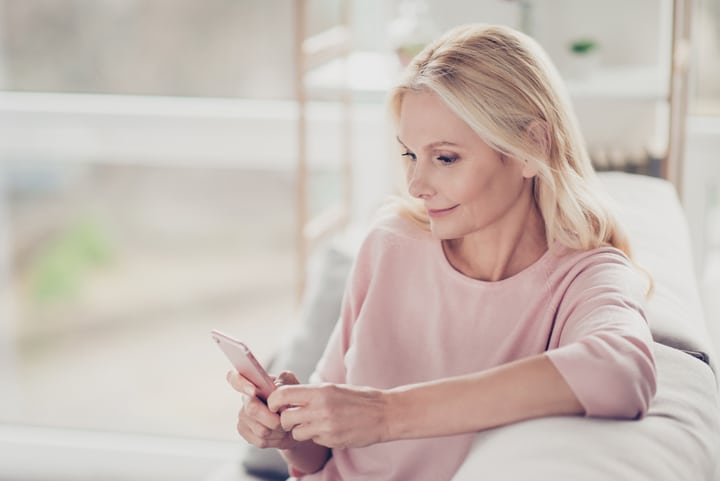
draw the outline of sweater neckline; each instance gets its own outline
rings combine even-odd
[[[468,276],[457,270],[449,261],[444,251],[441,240],[433,238],[434,253],[437,260],[441,265],[442,269],[446,271],[452,276],[466,283],[470,283],[478,286],[497,287],[503,286],[517,282],[531,275],[542,268],[549,260],[552,256],[553,249],[549,248],[534,262],[522,270],[509,277],[496,281],[491,281],[476,279]]]

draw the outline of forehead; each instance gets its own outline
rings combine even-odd
[[[398,136],[405,142],[409,144],[426,144],[437,141],[447,141],[459,144],[477,139],[477,134],[435,93],[428,91],[408,92],[403,95],[400,110],[398,129]]]

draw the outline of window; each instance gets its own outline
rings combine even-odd
[[[0,191],[3,296],[11,301],[0,321],[2,356],[0,423],[228,440],[237,440],[233,422],[238,400],[223,380],[229,365],[210,340],[209,329],[218,328],[246,339],[261,360],[268,361],[280,342],[278,335],[292,320],[295,308],[293,216],[293,105],[290,101],[291,10],[280,1],[108,0],[4,0],[0,2],[0,53],[3,88],[0,97],[2,187]]]
[[[694,44],[693,65],[694,94],[691,106],[691,112],[696,115],[720,115],[720,0],[696,0],[694,4],[693,21],[693,40]]]
[[[16,91],[77,92],[84,93],[261,98],[289,98],[292,94],[291,10],[283,0],[253,0],[241,1],[211,0],[200,2],[189,0],[85,0],[39,1],[3,0],[0,4],[2,23],[0,38],[4,89]]]

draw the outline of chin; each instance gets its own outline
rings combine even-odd
[[[450,240],[457,239],[463,237],[466,233],[457,228],[455,229],[449,228],[446,226],[440,226],[435,224],[431,222],[430,227],[431,233],[433,237],[439,240]]]

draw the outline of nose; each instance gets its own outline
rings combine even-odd
[[[418,160],[408,166],[407,173],[407,182],[409,195],[419,199],[427,199],[433,196],[435,192],[432,186],[428,169],[429,166],[426,165],[418,159]]]

